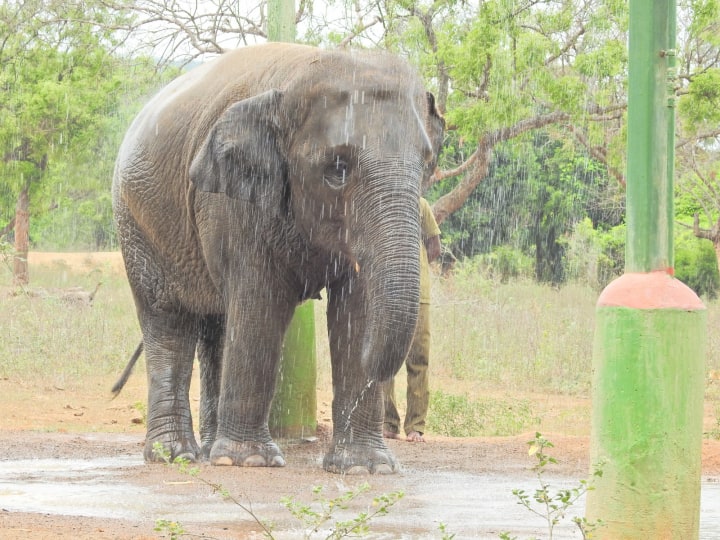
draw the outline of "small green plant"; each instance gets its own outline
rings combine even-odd
[[[370,489],[370,485],[366,482],[352,490],[348,491],[338,497],[327,499],[322,494],[323,486],[315,486],[313,490],[314,498],[312,504],[301,503],[290,497],[284,497],[281,502],[295,518],[301,521],[307,529],[303,538],[310,539],[317,533],[322,533],[321,529],[333,519],[337,510],[343,510],[348,508],[349,503]],[[361,536],[370,532],[369,524],[372,519],[388,514],[390,508],[404,496],[403,491],[396,491],[373,498],[370,509],[349,520],[335,520],[332,528],[325,538],[327,540],[335,540],[352,536]]]
[[[159,442],[153,443],[153,454],[165,462],[166,465],[176,467],[179,472],[195,478],[203,484],[211,488],[213,492],[217,493],[225,500],[234,504],[249,515],[262,529],[264,535],[268,538],[272,539],[272,529],[270,525],[262,521],[254,512],[250,504],[245,504],[231,494],[220,484],[208,481],[200,476],[200,468],[196,466],[192,466],[189,460],[182,458],[171,459],[171,453]],[[185,534],[185,530],[183,532],[179,534]]]
[[[558,464],[557,459],[546,453],[546,449],[555,447],[552,443],[536,431],[534,439],[528,442],[529,449],[528,454],[536,458],[537,462],[532,469],[536,474],[540,487],[531,495],[520,489],[516,489],[512,492],[520,504],[533,514],[542,518],[546,521],[548,533],[548,539],[552,540],[555,526],[565,517],[568,511],[584,494],[594,489],[592,482],[584,479],[579,481],[578,486],[568,489],[561,489],[553,492],[544,477],[546,471],[549,465]],[[589,539],[593,531],[602,526],[602,521],[590,522],[584,517],[573,517],[572,522],[579,528],[583,539]],[[602,463],[594,466],[593,478],[602,477]],[[503,533],[499,536],[501,540],[517,540],[517,537],[512,537],[507,533]]]
[[[445,523],[441,522],[440,522],[438,526],[438,528],[441,534],[441,540],[452,540],[456,537],[456,533],[449,533],[447,529],[447,525]]]
[[[368,534],[370,530],[369,524],[374,518],[388,514],[390,508],[405,495],[401,490],[374,497],[369,509],[348,520],[335,520],[337,511],[347,509],[350,502],[370,490],[370,485],[366,482],[356,488],[334,498],[328,499],[322,496],[323,486],[314,486],[313,491],[314,496],[312,504],[299,503],[291,497],[284,497],[280,501],[296,519],[300,520],[307,529],[303,537],[307,539],[313,538],[315,534],[327,532],[325,540],[336,540],[349,537],[362,536]],[[153,446],[153,453],[169,466],[176,467],[179,472],[190,476],[209,487],[248,514],[261,527],[266,538],[273,540],[272,527],[260,519],[254,512],[251,505],[242,503],[239,499],[231,495],[222,485],[206,480],[200,476],[200,467],[192,466],[189,460],[179,458],[171,459],[171,455],[161,442],[156,442]],[[177,521],[157,520],[155,530],[163,531],[170,534],[170,538],[175,539],[187,533]],[[323,531],[320,529],[335,519],[331,529]],[[454,536],[443,536],[443,540],[451,540]]]
[[[146,425],[147,417],[147,408],[146,404],[142,401],[137,401],[132,404],[131,408],[138,412],[140,415],[140,422],[142,425]]]
[[[169,520],[159,519],[155,523],[155,531],[164,533],[168,534],[169,538],[172,540],[176,540],[186,534],[184,527],[178,522]]]

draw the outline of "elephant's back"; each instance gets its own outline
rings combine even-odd
[[[186,175],[193,158],[213,125],[226,109],[233,103],[272,89],[283,89],[307,67],[316,62],[319,56],[329,54],[310,46],[282,43],[268,43],[230,51],[182,75],[161,89],[143,108],[131,124],[121,147],[117,166],[122,170],[143,169],[166,160],[179,160]]]

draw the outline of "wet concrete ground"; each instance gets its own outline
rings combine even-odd
[[[0,507],[2,511],[99,518],[153,523],[159,519],[179,521],[188,532],[201,533],[209,523],[229,523],[252,523],[252,519],[244,512],[192,478],[160,466],[146,466],[139,454],[87,459],[23,459],[0,461]],[[456,539],[477,538],[498,538],[500,532],[509,531],[512,536],[548,538],[548,534],[542,520],[518,505],[512,491],[517,488],[533,493],[538,484],[531,471],[514,469],[506,473],[454,471],[445,469],[425,470],[410,466],[404,468],[401,474],[390,477],[366,477],[374,485],[372,495],[401,488],[406,494],[385,516],[376,518],[371,525],[371,538],[442,538],[438,525],[443,522]],[[720,478],[705,477],[702,486],[701,539],[720,539]],[[279,502],[259,499],[251,508],[262,519],[275,521],[274,538],[304,538],[300,525]],[[310,493],[312,485],[323,484],[330,487],[325,495],[329,498],[358,484],[362,479],[319,474],[320,478],[304,487],[297,485],[279,486],[289,495]],[[554,539],[581,538],[570,518],[584,512],[584,500],[579,500],[554,532]],[[577,477],[547,475],[553,490],[577,486]],[[233,475],[243,475],[249,471],[207,467],[201,474],[214,475],[221,470],[231,484]],[[357,516],[359,508],[352,508],[338,516],[347,519]],[[271,481],[282,483],[283,469],[273,471]],[[245,537],[262,537],[245,528]],[[324,533],[311,538],[325,538]]]

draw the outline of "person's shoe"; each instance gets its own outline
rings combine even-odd
[[[426,442],[424,438],[422,433],[417,431],[412,431],[407,434],[406,439],[407,442]]]

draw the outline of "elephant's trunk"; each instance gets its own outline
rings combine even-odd
[[[367,295],[366,323],[360,356],[362,365],[369,378],[382,381],[392,378],[403,363],[413,339],[419,306],[419,273],[420,233],[418,203],[421,163],[420,159],[409,162],[405,160],[395,160],[403,166],[397,168],[401,171],[389,175],[385,172],[381,178],[370,178],[365,186],[371,185],[357,201],[357,214],[367,226],[356,242],[359,266],[359,279],[363,281]]]

